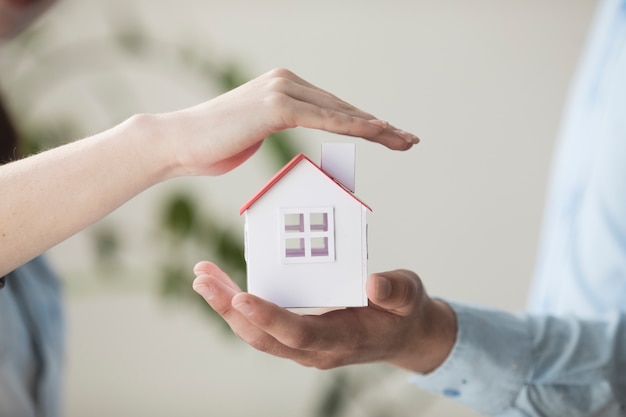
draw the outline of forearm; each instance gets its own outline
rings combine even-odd
[[[155,123],[157,116],[136,116],[107,131],[0,167],[0,266],[0,275],[4,275],[24,263],[103,217],[140,192],[171,175],[173,168],[166,157],[168,153],[159,129]]]

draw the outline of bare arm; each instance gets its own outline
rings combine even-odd
[[[277,68],[217,98],[190,108],[166,114],[134,116],[119,125],[97,135],[0,167],[0,275],[4,275],[106,215],[142,191],[162,181],[182,175],[216,175],[229,171],[243,162],[259,148],[264,138],[280,130],[300,126],[360,137],[381,143],[390,148],[400,150],[409,149],[418,139],[385,123],[303,80],[287,70]]]

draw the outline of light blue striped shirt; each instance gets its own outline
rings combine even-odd
[[[527,313],[517,315],[460,303],[451,303],[457,315],[459,327],[456,344],[446,361],[430,375],[415,375],[414,383],[424,389],[454,398],[483,414],[497,416],[626,416],[626,0],[605,0],[599,4],[569,98],[556,150],[534,283],[531,289]]]

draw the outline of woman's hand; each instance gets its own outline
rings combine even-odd
[[[379,143],[396,150],[406,150],[420,141],[416,136],[400,130],[349,104],[329,93],[307,82],[286,69],[274,69],[212,100],[184,110],[158,115],[160,137],[172,142],[173,148],[168,153],[176,158],[172,164],[182,170],[175,175],[214,175],[226,172],[239,165],[253,154],[270,134],[297,126],[364,138]]]
[[[253,154],[269,134],[297,126],[326,130],[335,133],[357,136],[381,143],[393,149],[408,149],[419,140],[415,136],[398,130],[366,113],[313,86],[286,70],[277,68],[233,90],[197,106],[174,112],[153,115],[147,114],[133,116],[121,124],[82,140],[76,141],[0,167],[0,249],[0,277],[77,232],[99,220],[144,190],[164,180],[183,175],[217,175],[228,171],[239,165]]]
[[[428,373],[440,365],[450,353],[456,339],[456,316],[446,303],[429,298],[418,276],[411,271],[399,270],[369,275],[366,288],[370,302],[368,307],[335,310],[321,315],[298,315],[255,296],[241,291],[233,281],[212,262],[200,262],[194,269],[195,274],[194,289],[221,315],[240,338],[258,350],[280,357],[291,359],[303,365],[326,369],[355,363],[384,362],[415,372]]]

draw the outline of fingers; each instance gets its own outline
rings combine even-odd
[[[231,302],[233,296],[239,292],[212,275],[201,274],[197,276],[193,283],[193,289],[204,298],[206,302],[210,304],[212,308],[227,320],[237,312],[232,309]]]
[[[300,316],[250,294],[240,293],[232,299],[232,306],[254,326],[270,336],[286,349],[282,351],[288,357],[301,364],[322,369],[328,369],[353,363],[363,363],[396,360],[397,353],[402,351],[406,340],[412,332],[412,329],[419,321],[415,314],[399,315],[397,311],[416,311],[414,302],[404,302],[395,294],[396,290],[392,288],[386,299],[390,304],[400,306],[395,312],[373,305],[363,308],[351,308],[333,311],[319,316]],[[243,340],[253,345],[245,335]],[[415,294],[409,290],[408,294]]]
[[[303,365],[327,369],[335,367],[354,359],[350,356],[346,357],[325,351],[341,345],[341,352],[348,348],[348,342],[354,343],[355,338],[350,336],[344,327],[346,322],[329,319],[330,315],[323,318],[316,316],[300,316],[252,295],[242,292],[218,266],[210,262],[202,261],[193,268],[196,275],[193,287],[217,313],[221,315],[237,336],[254,348],[272,355],[290,359]],[[353,324],[349,324],[348,328],[357,328]]]
[[[392,149],[399,150],[406,150],[419,142],[419,138],[412,134],[398,129],[386,122],[379,120],[374,116],[305,81],[288,70],[282,69],[277,69],[265,74],[262,78],[267,83],[269,102],[279,111],[282,118],[283,126],[292,127],[298,126],[324,130],[345,135],[362,137],[368,140],[380,143]],[[285,98],[291,99],[287,104]]]
[[[333,323],[329,321],[327,316],[298,315],[262,299],[246,293],[239,293],[233,298],[232,305],[253,324],[276,339],[282,344],[296,350],[313,351],[320,351],[327,350],[341,343],[345,330],[335,331]]]
[[[405,137],[400,136],[389,124],[376,120],[369,120],[340,111],[314,105],[307,102],[292,99],[288,107],[290,111],[281,113],[284,125],[292,127],[298,126],[302,127],[322,130],[334,133],[363,138],[370,141],[379,143],[395,150],[409,150],[414,143],[418,143],[419,139],[408,133],[402,133]],[[276,106],[277,109],[286,106]]]
[[[204,261],[194,267],[195,275],[194,288],[228,324],[241,339],[257,350],[276,356],[289,359],[306,366],[313,366],[320,369],[328,369],[353,363],[384,361],[409,369],[421,370],[427,358],[429,366],[435,362],[416,350],[425,335],[425,321],[431,320],[436,314],[426,315],[424,307],[427,297],[418,276],[411,271],[399,270],[375,274],[369,277],[366,286],[368,296],[371,302],[369,307],[338,310],[321,315],[298,315],[251,294],[242,292],[216,264]]]
[[[369,276],[366,285],[366,289],[368,297],[373,304],[381,308],[402,316],[407,316],[414,312],[419,306],[424,296],[424,291],[418,276],[413,272],[405,270],[397,270],[388,272],[373,274]]]
[[[197,277],[193,284],[195,290],[196,285],[209,284],[211,277],[217,280],[228,287],[230,287],[233,291],[240,292],[241,290],[237,284],[223,271],[214,263],[206,261],[201,261],[196,264],[193,269],[194,273]]]
[[[285,346],[265,332],[252,324],[236,309],[232,305],[233,298],[242,292],[237,288],[233,288],[232,280],[214,264],[209,262],[201,262],[193,269],[197,276],[193,283],[193,287],[217,313],[221,315],[235,333],[243,340],[258,350],[280,357],[293,359],[304,356]]]

